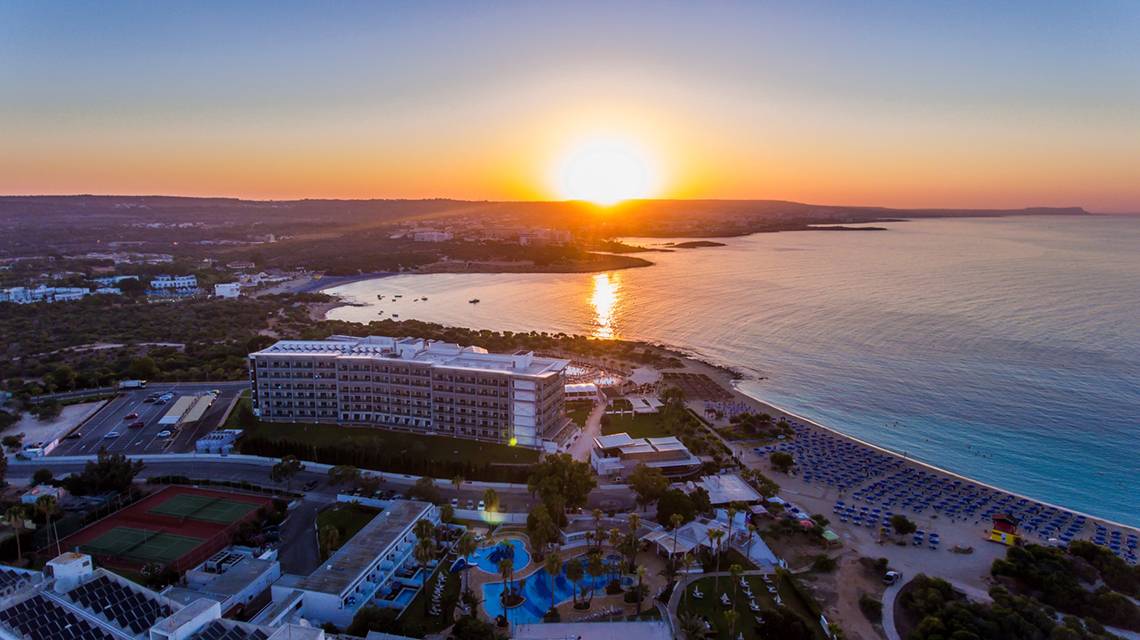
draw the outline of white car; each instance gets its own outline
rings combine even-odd
[[[119,437],[120,433],[117,431],[109,431],[104,437],[104,439],[111,439]]]
[[[459,502],[458,498],[452,498],[450,501],[451,506],[454,508],[458,508],[459,506]]]
[[[886,572],[883,579],[883,582],[888,585],[892,585],[900,581],[902,576],[901,572],[892,570]]]
[[[485,510],[485,501],[481,499],[478,503],[478,510],[481,511]]]
[[[156,437],[161,438],[168,438],[172,436],[172,432],[169,430],[163,430],[159,432],[158,433]]]

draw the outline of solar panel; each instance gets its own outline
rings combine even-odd
[[[98,628],[55,603],[37,594],[0,612],[0,623],[19,634],[34,640],[83,640],[87,639],[100,640],[114,640],[113,636]]]
[[[214,620],[192,637],[189,640],[265,640],[269,635],[259,629],[249,629],[233,623],[227,623],[220,620]]]
[[[72,601],[94,613],[103,615],[106,619],[124,629],[128,629],[137,634],[149,629],[157,620],[169,616],[172,612],[170,607],[103,576],[99,577],[78,587],[67,594]]]

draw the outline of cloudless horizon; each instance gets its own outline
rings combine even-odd
[[[334,3],[1,3],[0,10],[0,194],[149,194],[253,198],[449,198],[473,200],[556,200],[575,196],[606,203],[629,197],[759,199],[897,207],[1014,208],[1033,206],[1082,206],[1093,212],[1140,212],[1140,4],[1035,2],[933,4],[829,2],[794,3],[494,3]]]

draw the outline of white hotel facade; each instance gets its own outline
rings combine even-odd
[[[401,429],[537,448],[566,425],[563,406],[566,360],[537,357],[531,352],[492,354],[481,348],[413,338],[333,336],[326,340],[308,341],[284,340],[249,355],[253,407],[262,421],[318,422]]]

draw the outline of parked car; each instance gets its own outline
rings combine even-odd
[[[82,438],[83,434],[79,431],[76,431],[68,435],[63,439],[73,440]]]
[[[451,506],[454,508],[458,508],[459,506],[459,499],[457,498],[452,498],[450,501]]]
[[[482,511],[485,510],[485,501],[483,500],[479,500],[478,505],[478,510]]]
[[[119,437],[120,433],[117,431],[111,431],[106,434],[105,433],[104,439],[111,439]]]
[[[139,418],[139,414],[137,412],[133,412],[131,413],[126,415],[123,419],[125,421],[135,420],[135,419]]]
[[[159,432],[158,431],[157,437],[160,438],[169,438],[172,436],[172,432],[169,430],[163,430]]]
[[[901,572],[891,570],[886,572],[883,578],[883,582],[888,585],[892,585],[897,583],[901,580],[902,576]]]

